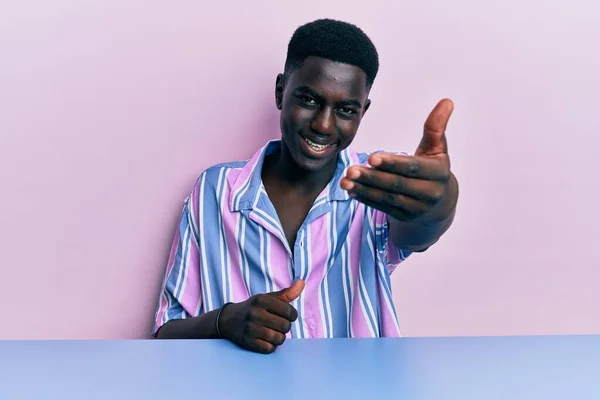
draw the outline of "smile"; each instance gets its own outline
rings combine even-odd
[[[323,145],[322,145],[315,143],[312,141],[306,138],[304,138],[305,142],[307,143],[310,148],[316,152],[323,152],[333,144]]]

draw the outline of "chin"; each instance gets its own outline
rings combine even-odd
[[[330,162],[324,162],[321,160],[312,160],[304,159],[300,160],[296,159],[296,162],[299,167],[304,170],[311,172],[317,172],[321,170],[326,167],[329,163]]]
[[[332,163],[337,163],[338,152],[332,154],[326,158],[312,158],[305,155],[302,151],[298,151],[293,156],[294,160],[299,167],[304,170],[311,172],[317,172],[323,169]]]

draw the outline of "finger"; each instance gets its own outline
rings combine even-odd
[[[250,341],[245,344],[245,347],[249,350],[264,354],[269,354],[273,353],[276,349],[276,346],[264,340],[260,339],[255,339]]]
[[[257,309],[263,309],[272,314],[279,316],[288,320],[292,322],[296,320],[298,316],[297,311],[293,306],[288,303],[283,301],[271,294],[256,296],[254,304]],[[257,318],[260,317],[260,314],[253,316]]]
[[[414,155],[434,155],[448,152],[445,134],[447,125],[454,108],[453,102],[449,99],[443,99],[436,105],[429,115],[424,125],[424,132],[420,143]]]
[[[394,207],[382,204],[379,204],[369,200],[365,199],[361,199],[357,197],[357,201],[359,201],[365,205],[378,210],[401,221],[411,220],[413,218],[409,214],[404,211],[398,209]]]
[[[274,330],[281,333],[285,334],[289,332],[291,328],[291,321],[287,319],[271,313],[264,309],[257,308],[255,319],[256,322],[261,325]]]
[[[394,215],[399,215],[404,219],[408,219],[415,218],[423,214],[429,210],[431,205],[405,195],[387,192],[382,190],[354,182],[348,180],[350,184],[344,183],[345,186],[350,186],[349,193],[351,196],[364,203],[367,203],[384,212],[392,211]]]
[[[348,180],[388,192],[399,194],[403,194],[418,200],[422,200],[434,204],[438,202],[444,195],[444,185],[440,182],[418,179],[407,178],[403,176],[379,170],[374,168],[370,168],[359,166],[352,166],[348,171],[346,176]],[[347,184],[344,180],[344,190]]]
[[[286,340],[285,334],[266,327],[262,326],[258,324],[252,324],[249,326],[250,330],[250,334],[257,339],[263,340],[275,346],[280,346]]]
[[[291,286],[285,289],[275,292],[269,293],[269,295],[273,296],[283,301],[288,303],[293,301],[299,297],[304,289],[306,283],[302,279],[298,279],[300,280],[295,281]]]
[[[377,153],[370,156],[369,160],[369,164],[379,170],[412,178],[428,180],[447,181],[450,176],[450,165],[448,156],[431,157],[398,155],[386,153]]]

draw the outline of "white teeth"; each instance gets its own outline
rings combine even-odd
[[[308,139],[305,138],[306,143],[314,150],[318,152],[324,151],[324,150],[330,146],[331,146],[331,144],[327,145],[320,145],[313,142]]]

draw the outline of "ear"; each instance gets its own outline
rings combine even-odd
[[[275,89],[275,100],[277,109],[280,110],[282,109],[283,97],[285,79],[284,75],[280,73],[280,74],[277,75]]]
[[[371,100],[369,99],[367,99],[363,108],[363,112],[362,115],[364,116],[368,110],[371,104]]]

